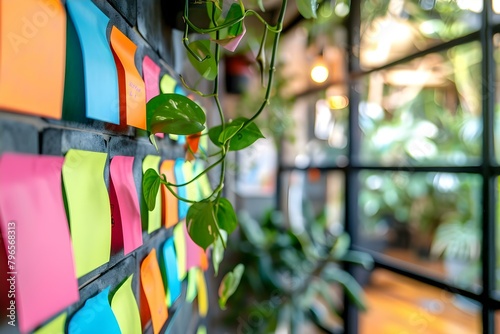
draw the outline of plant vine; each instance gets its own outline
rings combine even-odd
[[[209,28],[200,28],[189,19],[189,0],[185,0],[184,18],[185,28],[182,42],[187,51],[187,55],[192,65],[205,79],[213,82],[212,93],[206,94],[188,84],[181,75],[180,80],[185,88],[203,98],[212,98],[219,114],[220,124],[208,129],[208,135],[212,143],[220,149],[216,154],[219,158],[190,180],[180,184],[172,183],[153,169],[148,169],[143,176],[143,194],[149,210],[153,210],[161,183],[179,200],[190,204],[186,218],[187,230],[193,241],[204,249],[214,246],[213,262],[216,273],[226,244],[227,235],[233,232],[238,224],[236,215],[231,202],[222,196],[227,165],[227,154],[231,151],[241,150],[251,145],[257,140],[264,137],[258,127],[254,122],[269,104],[276,66],[278,48],[288,0],[282,0],[276,25],[271,25],[254,9],[246,9],[242,1],[232,3],[223,18],[223,0],[206,0],[208,14],[211,24]],[[255,16],[265,27],[256,61],[261,69],[261,79],[267,68],[268,74],[265,86],[265,92],[259,107],[249,118],[239,118],[226,122],[221,102],[219,97],[220,87],[219,69],[221,56],[221,46],[233,52],[245,33],[244,20],[250,16]],[[155,133],[163,133],[181,135],[200,135],[205,128],[206,116],[202,108],[195,102],[181,94],[162,94],[147,102],[147,125],[151,140],[156,148]],[[211,194],[198,201],[180,196],[174,189],[193,183],[217,166],[221,166],[218,182]],[[243,272],[241,266],[224,276],[219,292],[221,299],[225,300],[234,292]],[[299,11],[306,18],[315,17],[316,0],[298,0]],[[270,61],[267,67],[264,53],[264,46],[267,40],[268,33],[274,34],[272,43]],[[189,31],[204,35],[210,34],[211,39],[189,40]],[[263,8],[261,1],[258,6]]]

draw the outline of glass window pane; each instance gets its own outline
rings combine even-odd
[[[361,4],[361,32],[360,61],[363,68],[374,68],[437,44],[468,34],[479,29],[481,25],[481,13],[483,5],[483,0],[448,1],[444,0],[364,0]]]
[[[282,148],[282,165],[291,166],[302,168],[309,167],[320,167],[345,166],[347,159],[348,112],[349,100],[347,96],[347,88],[343,85],[329,87],[326,91],[297,99],[294,105],[292,113],[293,121],[285,135]]]
[[[364,163],[391,165],[473,165],[479,163],[481,152],[482,119],[481,114],[482,97],[481,86],[481,49],[478,41],[464,45],[455,47],[445,52],[431,54],[391,68],[368,75],[360,87],[359,121],[361,130],[360,161]]]
[[[481,263],[480,258],[481,234],[481,179],[478,175],[443,173],[374,172],[365,171],[359,174],[360,186],[359,206],[360,218],[360,245],[366,248],[405,262],[420,273],[433,275],[459,286],[476,288],[481,285],[480,276]]]
[[[420,333],[447,334],[462,334],[481,333],[481,309],[478,304],[462,296],[427,285],[382,269],[377,269],[371,275],[369,284],[364,286],[368,307],[367,312],[360,313],[359,334],[390,333],[407,334]]]

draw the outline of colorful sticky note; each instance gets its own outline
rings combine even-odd
[[[70,305],[79,300],[78,286],[75,271],[72,248],[61,188],[61,171],[64,161],[63,157],[10,154],[4,154],[0,159],[0,233],[3,237],[3,243],[9,254],[14,253],[16,261],[8,262],[8,279],[14,278],[19,325],[22,332],[29,331]]]
[[[166,321],[168,317],[168,311],[165,302],[165,293],[163,285],[162,278],[156,254],[156,250],[153,248],[146,258],[143,261],[141,265],[141,282],[149,308],[151,316],[153,329],[155,334],[159,333],[163,325]]]
[[[0,1],[0,108],[52,118],[61,118],[62,108],[66,51],[66,13],[60,0],[24,0],[22,1]]]
[[[174,227],[173,231],[173,235],[176,254],[177,255],[178,275],[179,280],[181,281],[185,278],[187,273],[186,266],[186,245],[185,234],[183,224],[179,224]]]
[[[138,334],[142,333],[141,323],[139,311],[137,303],[133,293],[132,284],[133,275],[130,275],[119,287],[112,298],[111,304],[111,308],[115,316],[122,334]]]
[[[198,301],[198,307],[199,315],[202,317],[206,317],[208,310],[209,306],[208,301],[207,287],[205,278],[204,273],[200,270],[198,271],[197,272],[197,279]]]
[[[143,226],[147,226],[148,233],[152,233],[161,227],[162,208],[161,199],[161,192],[158,192],[156,199],[156,202],[154,210],[150,211],[148,209],[145,202],[144,197],[141,197],[143,203],[142,208],[142,212]],[[149,168],[153,169],[157,172],[159,172],[159,166],[161,158],[160,156],[148,155],[143,159],[142,170],[144,174]]]
[[[111,245],[111,215],[110,202],[103,174],[108,154],[72,149],[67,152],[62,170],[63,180],[67,203],[68,217],[74,251],[77,277],[81,277],[86,274],[109,261]]]
[[[112,237],[113,249],[119,249],[123,248],[125,256],[142,245],[142,234],[140,208],[137,196],[136,188],[133,175],[133,164],[134,158],[126,156],[116,156],[111,160],[110,167],[110,200],[112,211]]]
[[[186,187],[187,199],[196,201],[201,200],[201,195],[198,189],[197,182],[195,182],[197,181],[189,183]],[[185,183],[190,181],[194,178],[193,175],[193,164],[189,161],[185,161],[182,167],[182,171],[184,176]]]
[[[189,235],[186,226],[186,224],[182,224],[184,232],[186,247],[186,269],[189,271],[191,268],[200,266],[201,257],[203,256],[204,250],[193,241]]]
[[[184,166],[184,159],[176,159],[174,166],[174,173],[177,184],[182,184],[188,181],[185,177],[183,168]],[[187,202],[180,200],[178,202],[178,206],[179,220],[183,220],[186,217],[189,206]],[[187,186],[180,186],[182,187],[177,187],[177,191],[179,196],[183,198],[187,198]]]
[[[161,93],[166,94],[175,92],[175,88],[177,84],[177,82],[174,78],[167,74],[163,75],[160,81],[160,89]]]
[[[64,312],[59,315],[43,326],[34,332],[33,334],[64,334],[65,332],[65,327],[67,316],[67,314],[68,313]]]
[[[134,57],[137,49],[137,46],[117,28],[113,26],[111,32],[110,39],[118,74],[120,98],[120,113],[121,119],[125,118],[123,123],[135,127],[146,130],[146,94],[144,82],[135,65]]]
[[[91,0],[67,0],[66,4],[69,14],[77,32],[81,47],[83,59],[85,93],[86,117],[116,124],[120,124],[119,111],[119,92],[118,77],[116,67],[110,47],[108,43],[106,34],[109,18],[93,4]]]
[[[166,186],[162,184],[161,189],[162,187],[163,210],[162,214],[163,216],[165,227],[168,228],[174,226],[179,221],[178,210],[178,200],[170,191]],[[171,183],[176,184],[176,180],[174,172],[174,168],[175,160],[165,160],[161,165],[160,170],[160,174],[165,175],[167,181]],[[176,187],[171,187],[173,191],[177,192]]]
[[[143,67],[143,74],[146,90],[146,101],[148,101],[160,93],[159,81],[159,77],[161,69],[149,56],[145,56],[143,60],[142,69]]]
[[[165,242],[162,248],[163,260],[163,265],[162,265],[164,272],[163,279],[164,277],[164,285],[166,289],[167,293],[166,300],[169,307],[177,300],[180,295],[181,291],[181,283],[178,277],[177,262],[174,246],[174,242],[173,238],[168,238]]]
[[[76,312],[70,320],[68,328],[68,334],[86,334],[99,333],[120,334],[120,328],[116,318],[110,306],[108,298],[110,287],[107,287],[97,295],[87,300],[82,308]]]
[[[196,297],[197,295],[197,287],[198,273],[200,269],[196,267],[195,267],[190,270],[188,274],[188,278],[186,296],[186,301],[190,303],[192,303]]]
[[[198,190],[201,195],[201,198],[208,198],[212,193],[212,188],[209,180],[207,174],[205,174],[198,178],[197,183]],[[204,166],[202,161],[200,160],[196,160],[193,167],[194,169],[193,173],[195,177],[196,176],[197,176],[205,170],[205,166]]]

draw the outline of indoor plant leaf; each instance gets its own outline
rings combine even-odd
[[[220,237],[215,240],[214,245],[212,251],[212,261],[214,269],[214,272],[217,277],[218,274],[219,266],[222,261],[224,257],[225,248],[224,245],[226,244],[227,240],[227,233],[221,229],[220,233]]]
[[[253,122],[246,127],[242,129],[240,128],[236,134],[236,135],[231,138],[230,142],[229,151],[235,151],[243,149],[249,146],[259,139],[264,137],[262,133],[255,123]],[[220,146],[223,144],[219,140],[222,130],[222,126],[218,125],[209,129],[209,137],[215,145]],[[233,126],[237,126],[244,123],[248,119],[244,118],[238,118],[226,125],[226,128]]]
[[[317,0],[297,0],[296,2],[298,10],[303,17],[307,19],[314,18],[316,18],[317,2]]]
[[[156,200],[157,195],[160,187],[161,182],[160,177],[154,169],[150,168],[144,173],[142,182],[143,194],[147,207],[151,211],[155,208]]]
[[[246,31],[243,21],[243,20],[233,24],[227,28],[227,33],[222,39],[213,40],[228,50],[234,52]],[[229,9],[229,10],[223,23],[228,23],[235,20],[242,19],[245,15],[243,4],[233,3]]]
[[[222,280],[218,290],[219,298],[219,305],[224,311],[226,303],[228,299],[236,290],[239,284],[245,268],[243,264],[240,263],[234,268],[232,272],[227,273]]]
[[[194,242],[205,250],[215,241],[218,236],[218,228],[214,212],[214,203],[210,201],[204,201],[200,202],[194,203],[189,208],[186,218],[187,229],[190,236]]]
[[[216,60],[210,49],[210,40],[197,40],[190,43],[189,46],[190,49],[201,58],[201,61],[197,59],[189,52],[186,53],[190,62],[200,75],[206,79],[212,81],[216,78],[218,73]]]
[[[148,130],[152,133],[165,133],[181,135],[186,135],[198,133],[205,128],[204,124],[206,120],[205,113],[197,103],[182,95],[173,93],[171,94],[162,94],[155,97],[147,103],[147,122]]]
[[[322,273],[323,278],[328,282],[336,282],[342,285],[350,300],[361,310],[366,310],[366,304],[363,298],[363,291],[361,286],[357,282],[350,274],[343,270],[338,268],[332,267],[327,267]]]
[[[220,198],[217,205],[217,218],[218,226],[229,234],[233,232],[236,228],[238,224],[236,214],[233,207],[231,203],[228,199],[224,198]]]

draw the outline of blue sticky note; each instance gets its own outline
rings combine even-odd
[[[116,124],[120,124],[119,113],[119,94],[118,77],[115,63],[106,34],[109,18],[93,4],[91,0],[67,0],[66,4],[68,11],[76,30],[81,46],[83,59],[86,115],[89,118]]]
[[[110,306],[108,298],[110,288],[108,287],[97,295],[87,300],[82,308],[74,314],[69,323],[68,330],[68,334],[92,334],[96,333],[119,334],[121,333],[118,323]]]
[[[174,166],[174,173],[176,180],[176,184],[182,184],[186,182],[183,171],[184,159],[176,159]],[[187,203],[183,201],[179,200],[178,206],[179,220],[185,219],[189,207]],[[183,198],[187,198],[187,190],[186,186],[182,186],[177,188],[179,196]]]
[[[164,270],[164,274],[163,276],[165,289],[167,293],[167,305],[170,306],[179,298],[181,291],[181,283],[178,277],[177,263],[177,259],[174,246],[174,241],[172,237],[167,239],[163,246],[162,251],[163,262],[162,265],[162,270]]]

